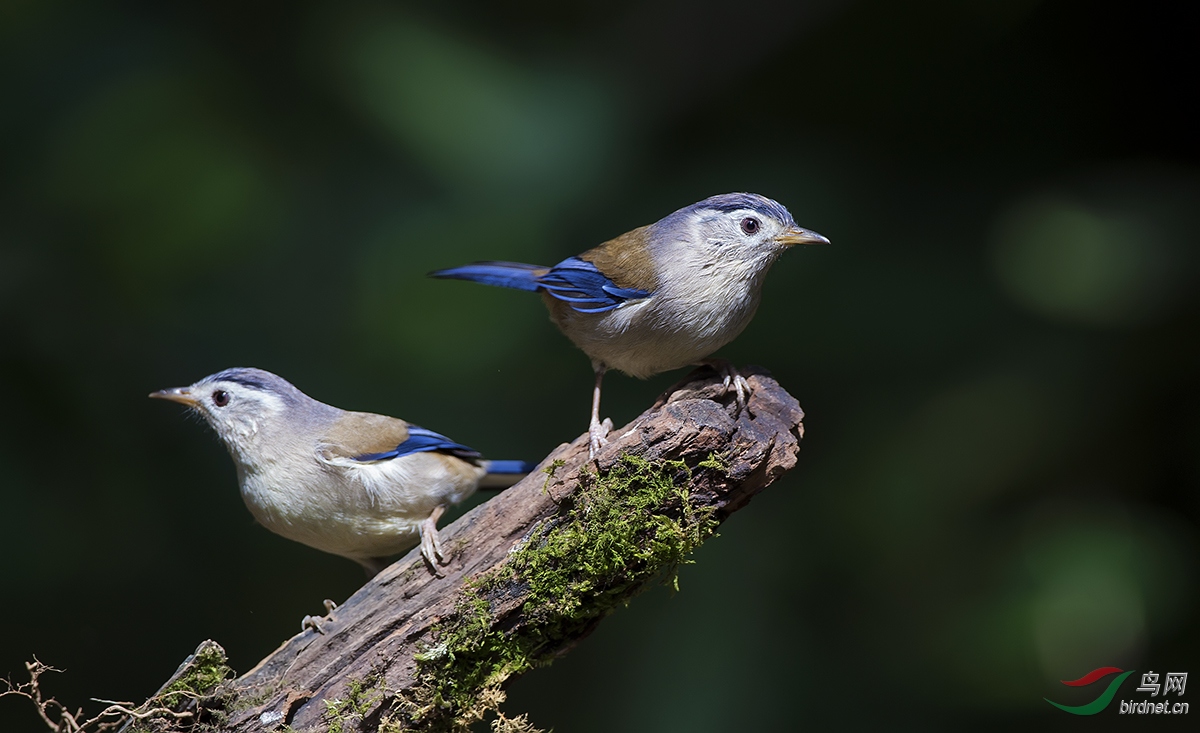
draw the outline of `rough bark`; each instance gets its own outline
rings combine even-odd
[[[670,578],[681,558],[710,534],[713,527],[794,466],[803,431],[800,405],[765,372],[746,370],[752,390],[747,409],[740,412],[710,369],[693,372],[629,425],[615,430],[594,463],[587,459],[586,435],[553,451],[536,472],[441,530],[449,558],[440,578],[430,573],[416,550],[383,571],[320,622],[321,633],[308,630],[288,640],[246,674],[223,684],[218,695],[200,703],[196,718],[222,731],[307,730],[457,730],[496,707],[507,679],[561,655],[586,636],[609,611],[651,583]],[[588,523],[595,516],[613,517],[623,527],[626,555],[607,534],[594,541],[614,543],[612,569],[599,571],[589,559],[586,571],[568,566],[575,552],[565,536],[609,531]],[[676,487],[664,493],[645,487],[665,477]]]

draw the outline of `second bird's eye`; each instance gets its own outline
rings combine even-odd
[[[760,227],[760,223],[758,219],[751,217],[746,217],[741,222],[741,228],[744,233],[748,235],[752,235],[758,232]]]
[[[213,391],[212,398],[215,405],[219,407],[222,407],[228,404],[229,400],[229,394],[222,390]]]

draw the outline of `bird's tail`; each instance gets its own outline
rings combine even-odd
[[[479,489],[503,489],[514,485],[535,469],[537,464],[518,460],[486,460],[481,463],[487,472],[479,485]]]
[[[458,267],[434,271],[428,275],[437,278],[466,280],[494,286],[530,291],[536,291],[539,286],[537,279],[548,272],[550,268],[534,265],[510,262],[488,261],[474,263]]]

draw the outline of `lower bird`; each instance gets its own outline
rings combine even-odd
[[[606,369],[613,368],[639,378],[690,365],[710,362],[724,375],[726,388],[736,389],[739,407],[744,407],[750,385],[724,360],[708,360],[709,356],[740,334],[756,313],[766,272],[784,251],[796,244],[829,244],[824,236],[797,226],[789,211],[777,202],[752,192],[716,195],[678,210],[653,224],[640,227],[551,267],[509,262],[487,261],[431,272],[432,277],[467,280],[490,285],[541,293],[553,321],[576,346],[590,356],[595,374],[588,448],[593,459],[606,440],[612,421],[599,419],[601,384]]]
[[[444,436],[393,417],[344,410],[316,401],[276,374],[252,368],[231,368],[203,378],[190,386],[152,392],[149,397],[183,403],[201,415],[217,433],[236,464],[242,497],[256,520],[272,532],[320,550],[358,561],[372,576],[386,566],[386,559],[420,543],[421,553],[434,570],[445,557],[435,524],[448,506],[462,501],[478,488],[504,488],[518,482],[533,466],[522,461],[484,461],[479,453]]]

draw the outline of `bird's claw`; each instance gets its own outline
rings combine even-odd
[[[721,359],[713,359],[702,362],[717,371],[722,378],[722,383],[724,394],[728,394],[732,389],[735,393],[738,415],[747,408],[749,394],[753,391],[747,380],[729,361]]]
[[[423,520],[419,525],[420,539],[420,550],[422,555],[435,575],[442,576],[437,567],[446,559],[440,539],[437,527],[437,522],[445,510],[445,506],[439,505],[430,516]]]
[[[734,372],[731,376],[727,376],[725,382],[726,393],[728,393],[731,381],[736,393],[736,401],[739,414],[747,408],[748,398],[751,388],[747,380],[740,373]]]
[[[325,633],[320,624],[322,621],[331,616],[332,612],[337,608],[337,604],[330,599],[326,599],[322,602],[327,612],[324,617],[309,615],[303,617],[301,627],[302,632],[311,629],[320,635]]]
[[[607,436],[613,429],[613,424],[611,418],[606,418],[601,422],[595,422],[590,425],[589,430],[589,459],[594,460],[602,447],[608,443]]]

